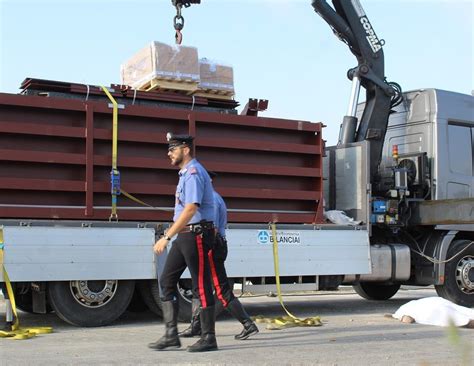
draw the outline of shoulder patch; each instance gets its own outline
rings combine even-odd
[[[189,174],[197,174],[197,169],[194,167],[190,167],[188,171],[189,171]]]

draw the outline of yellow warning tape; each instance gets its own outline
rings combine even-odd
[[[17,313],[16,304],[13,291],[9,277],[5,268],[4,261],[4,245],[3,228],[0,227],[0,264],[2,268],[3,276],[6,286],[9,299],[11,303],[14,316],[14,322],[11,331],[6,331],[0,330],[0,338],[5,338],[17,340],[29,339],[39,334],[51,333],[53,331],[52,327],[45,327],[23,328],[20,327],[19,318]]]
[[[281,291],[279,271],[279,266],[278,245],[276,231],[276,223],[271,223],[272,236],[273,242],[273,252],[275,276],[278,297],[280,304],[286,313],[287,316],[271,318],[259,315],[253,318],[258,323],[267,323],[267,329],[272,330],[278,330],[293,327],[322,326],[321,318],[318,316],[301,319],[295,316],[288,311],[283,302]]]

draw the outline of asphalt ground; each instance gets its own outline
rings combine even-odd
[[[300,317],[321,316],[324,326],[291,328],[280,330],[266,330],[264,324],[259,324],[260,333],[245,341],[235,341],[233,336],[241,331],[241,325],[227,314],[219,317],[216,327],[219,351],[195,354],[186,352],[186,347],[197,339],[182,339],[183,347],[177,350],[155,351],[147,348],[147,344],[159,338],[164,333],[164,324],[150,312],[138,313],[127,313],[111,326],[96,328],[79,328],[66,324],[53,314],[39,315],[20,313],[21,326],[52,326],[55,333],[42,335],[28,340],[0,339],[0,365],[165,365],[169,364],[192,365],[398,365],[474,365],[474,329],[460,328],[451,329],[417,324],[405,324],[383,315],[394,313],[399,306],[411,300],[436,295],[434,289],[400,290],[392,300],[380,302],[364,300],[351,291],[285,296],[284,301],[290,311]],[[276,297],[243,297],[242,301],[250,315],[281,316],[283,312]],[[0,300],[0,316],[4,319],[5,303]],[[186,328],[187,324],[180,324],[180,329]]]

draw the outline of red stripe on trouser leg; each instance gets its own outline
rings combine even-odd
[[[216,292],[216,294],[219,300],[220,300],[224,307],[227,307],[228,303],[225,299],[222,294],[222,291],[219,280],[216,270],[213,257],[213,252],[211,249],[208,253],[209,262],[212,276],[213,282]]]
[[[202,238],[199,234],[198,236],[197,234],[196,239],[198,254],[198,290],[202,308],[206,308],[207,307],[207,303],[206,298],[204,287],[204,254],[202,242]]]

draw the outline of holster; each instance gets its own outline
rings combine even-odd
[[[214,258],[223,262],[226,260],[228,253],[228,248],[226,239],[221,235],[217,232],[215,240],[215,244],[213,252],[214,254]]]
[[[203,241],[204,246],[207,251],[212,250],[215,248],[216,244],[216,236],[214,228],[210,229],[203,228],[201,235],[202,235]]]

